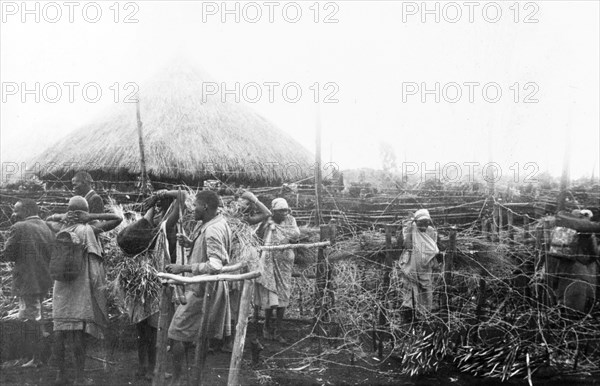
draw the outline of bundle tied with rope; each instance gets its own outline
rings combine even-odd
[[[140,214],[134,211],[129,211],[124,215],[125,221],[118,227],[109,233],[109,244],[107,260],[107,269],[113,302],[121,313],[126,313],[132,323],[137,323],[158,311],[158,299],[160,294],[161,284],[157,276],[158,272],[163,272],[166,264],[170,264],[171,260],[169,242],[167,235],[166,220],[175,208],[175,201],[173,201],[162,217],[160,225],[154,226]],[[143,201],[142,208],[145,212],[156,204],[160,197],[152,196]],[[114,212],[124,212],[123,208],[119,205],[110,204]],[[183,224],[187,224],[191,218],[181,216],[179,220]],[[188,194],[185,205],[190,208],[192,202]]]
[[[127,227],[135,223],[141,219],[141,214],[134,212],[129,212],[123,223],[109,234],[110,241],[107,247],[107,269],[113,301],[121,312],[128,314],[132,323],[140,321],[158,311],[158,301],[160,294],[161,282],[158,276],[158,272],[165,272],[164,266],[170,263],[169,246],[164,221],[154,233],[152,239],[145,241],[146,249],[134,255],[125,253],[117,244],[117,235]],[[231,253],[231,264],[238,262],[246,263],[251,270],[258,266],[258,247],[260,243],[255,233],[254,229],[239,219],[234,211],[224,207],[221,211],[232,231],[234,241]],[[180,212],[180,218],[178,222],[178,233],[190,234],[195,224],[191,209],[195,194],[190,189],[185,205],[188,210]],[[173,301],[179,305],[184,300],[184,287],[180,285],[174,285],[176,289]],[[178,264],[184,264],[188,251],[178,245],[176,251]],[[123,208],[119,205],[112,205],[112,210],[118,213],[124,214]]]
[[[112,301],[121,313],[128,315],[131,323],[136,323],[148,317],[158,310],[158,304],[157,300],[160,293],[161,283],[156,276],[163,265],[162,259],[166,250],[168,256],[168,248],[166,242],[166,237],[161,236],[162,232],[155,232],[152,238],[148,240],[146,248],[135,254],[129,254],[122,250],[117,242],[117,237],[125,229],[140,221],[141,215],[135,212],[130,211],[121,225],[109,233],[109,243],[106,249],[107,275],[109,279],[109,285]],[[115,213],[124,212],[120,205],[111,205]]]

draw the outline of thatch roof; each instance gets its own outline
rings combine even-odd
[[[244,103],[237,103],[230,97],[224,103],[219,94],[202,98],[202,83],[213,80],[202,71],[190,64],[175,63],[157,74],[139,88],[141,115],[147,170],[151,180],[195,182],[215,177],[238,181],[257,182],[291,181],[306,174],[312,158],[312,154],[291,137],[279,129]],[[79,128],[32,160],[42,166],[42,177],[44,177],[44,165],[54,165],[51,171],[54,176],[78,170],[87,170],[97,178],[100,174],[103,179],[115,181],[138,176],[141,171],[136,118],[136,103],[123,103],[94,122]]]

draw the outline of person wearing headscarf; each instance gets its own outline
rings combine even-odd
[[[412,310],[413,316],[416,311],[423,312],[428,312],[432,310],[433,296],[433,269],[436,263],[435,257],[439,252],[437,245],[437,232],[434,228],[429,212],[425,209],[421,209],[416,211],[413,218],[406,225],[403,230],[404,240],[404,251],[400,260],[400,265],[404,286],[404,294],[402,306]]]
[[[285,310],[289,304],[291,292],[291,283],[294,258],[294,250],[288,249],[286,250],[262,251],[260,260],[261,276],[258,281],[257,292],[255,298],[255,304],[265,309],[265,323],[262,336],[266,339],[276,340],[282,343],[286,343],[280,330]],[[297,240],[301,234],[295,220],[291,213],[287,201],[283,198],[277,198],[272,201],[271,208],[273,216],[261,225],[265,246],[286,244]],[[272,323],[273,312],[276,312],[275,324]]]
[[[89,213],[89,206],[84,197],[75,196],[70,199],[68,206],[68,212],[64,215],[53,215],[46,219],[50,228],[56,232],[69,232],[76,235],[84,244],[86,253],[82,256],[83,264],[79,275],[71,281],[55,281],[53,291],[53,313],[55,340],[55,356],[57,360],[59,371],[56,384],[67,384],[67,378],[65,355],[65,341],[72,341],[76,368],[76,384],[84,383],[85,351],[85,333],[99,339],[103,339],[103,331],[108,325],[107,302],[104,292],[106,287],[105,278],[105,273],[102,260],[102,250],[96,236],[100,233],[113,229],[121,223],[122,217],[113,213]]]

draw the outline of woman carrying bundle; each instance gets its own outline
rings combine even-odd
[[[249,225],[255,225],[260,223],[269,218],[272,214],[270,210],[261,202],[258,199],[252,192],[246,190],[242,191],[236,202],[237,209],[237,213],[240,219]]]
[[[162,244],[156,242],[164,222],[170,263],[176,263],[177,239],[177,223],[180,218],[180,214],[185,208],[186,193],[178,190],[160,190],[146,200],[143,205],[146,211],[143,217],[137,221],[122,229],[117,236],[117,242],[119,246],[126,254],[140,258],[145,258],[139,255]],[[156,342],[158,322],[158,299],[136,299],[126,304],[127,311],[132,322],[136,324],[139,365],[136,375],[141,377],[152,378],[156,357]],[[158,269],[156,258],[153,262]],[[160,258],[165,255],[159,253]]]
[[[235,217],[248,226],[253,226],[262,222],[269,218],[272,214],[270,210],[251,192],[247,190],[241,190],[236,193],[237,200],[233,202],[233,210]],[[258,258],[258,250],[250,245],[246,245],[234,235],[232,251],[231,255],[232,259],[231,264],[237,263],[241,255],[244,255],[244,261],[255,262]],[[239,281],[229,282],[230,289],[229,292],[231,308],[232,326],[236,326],[243,282]],[[232,352],[234,339],[234,333],[230,336],[226,337],[222,350],[226,352]]]

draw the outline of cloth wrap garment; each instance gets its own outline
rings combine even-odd
[[[53,292],[53,308],[54,330],[59,331],[72,331],[81,330],[97,338],[103,338],[103,330],[108,326],[107,302],[105,294],[106,285],[104,268],[101,255],[102,249],[96,237],[93,226],[88,224],[69,224],[62,227],[62,231],[74,232],[83,241],[87,251],[82,258],[84,259],[81,273],[76,279],[69,282],[55,281]]]
[[[428,226],[425,232],[421,232],[413,220],[404,227],[404,241],[407,248],[402,254],[399,264],[402,274],[404,285],[403,306],[411,308],[415,307],[419,310],[423,310],[430,311],[432,307],[433,295],[433,260],[435,256],[439,251],[437,244],[437,233],[433,227]]]
[[[294,260],[294,251],[290,249],[285,250],[262,251],[259,264],[260,264],[261,277],[257,281],[257,291],[255,291],[255,304],[263,309],[267,309],[273,307],[288,307],[291,293],[291,283]],[[265,245],[279,245],[288,243],[291,239],[299,237],[300,233],[299,229],[293,216],[288,214],[280,224],[274,223],[266,223],[265,238]]]
[[[208,337],[218,339],[231,335],[231,315],[228,283],[224,281],[186,285],[185,296],[188,304],[178,306],[176,310],[168,332],[168,338],[185,342],[194,342],[198,336],[202,318],[202,308],[205,291],[208,291],[208,311],[210,316],[208,320]],[[193,233],[192,238],[194,243],[189,255],[187,264],[192,265],[192,276],[209,272],[202,272],[206,269],[213,273],[220,271],[221,267],[228,264],[232,237],[231,229],[222,215],[218,215],[205,224],[198,225]]]

